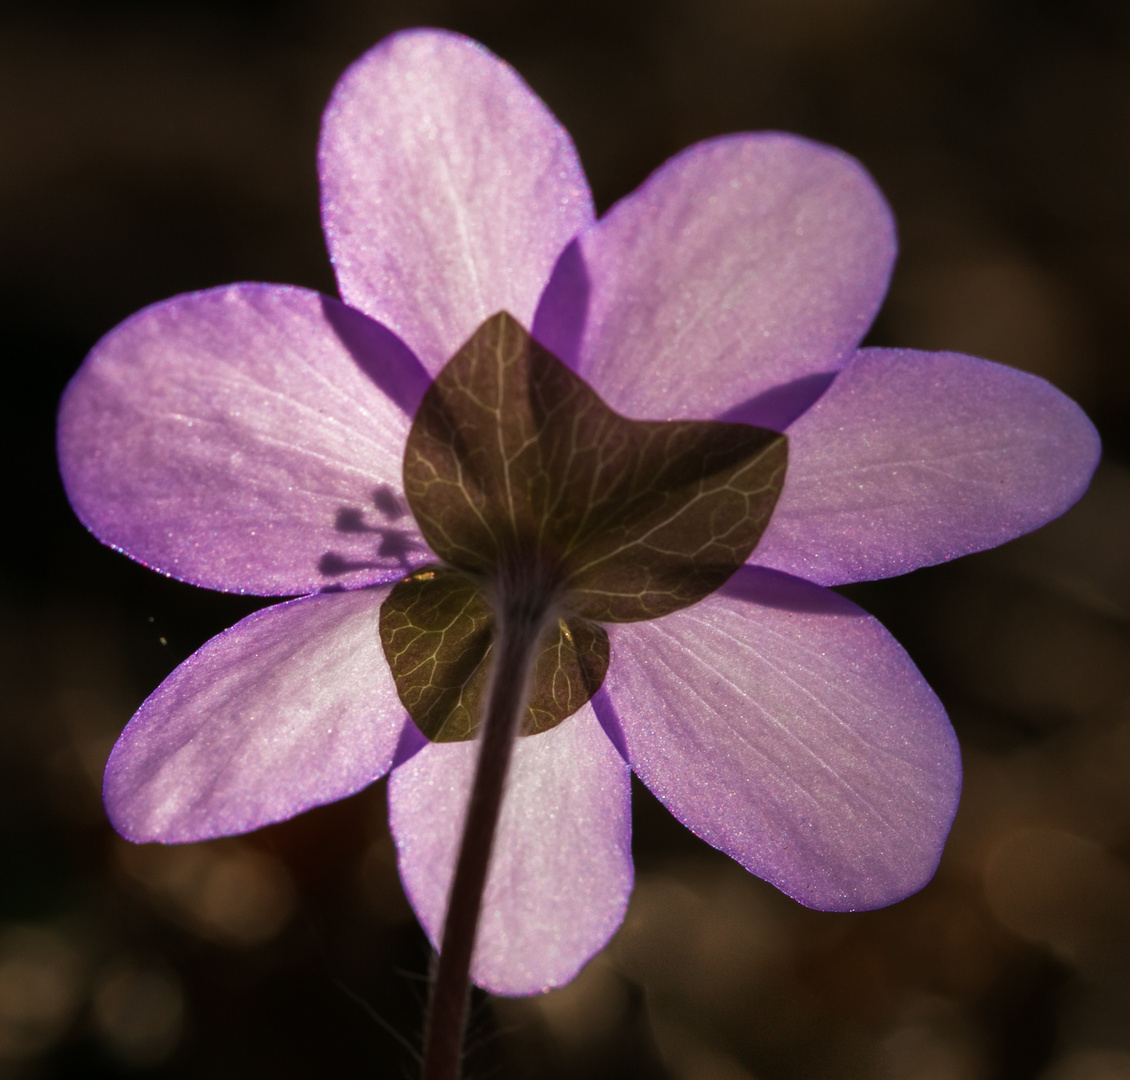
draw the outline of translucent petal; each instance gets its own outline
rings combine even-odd
[[[174,671],[146,701],[120,736],[107,765],[103,795],[112,824],[123,836],[135,841],[185,842],[245,832],[349,795],[381,776],[390,767],[405,720],[376,632],[380,603],[390,590],[380,587],[309,597],[262,609],[210,641]]]
[[[890,904],[920,889],[934,872],[957,806],[960,784],[959,746],[941,705],[905,653],[879,623],[844,598],[803,581],[760,568],[745,567],[720,590],[697,605],[655,621],[611,627],[613,661],[602,693],[593,700],[607,726],[619,725],[632,768],[664,804],[695,833],[805,905],[826,910],[868,909]]]
[[[611,407],[629,416],[648,419],[721,418],[774,427],[780,426],[782,387],[792,385],[806,403],[853,352],[870,325],[885,292],[896,249],[893,220],[877,187],[857,162],[840,152],[791,135],[765,133],[730,136],[695,145],[668,162],[589,230],[565,253],[539,310],[534,336],[584,376]]]
[[[407,348],[381,325],[319,293],[283,286],[243,284],[180,296],[141,311],[100,340],[69,385],[60,408],[58,446],[64,485],[77,515],[98,538],[162,573],[209,588],[272,595],[308,593],[330,586],[393,580],[431,557],[402,497],[402,456],[411,418],[429,380]]]
[[[514,70],[478,44],[455,34],[430,29],[393,34],[364,55],[340,79],[325,114],[319,155],[324,226],[343,299],[396,331],[434,375],[487,317],[505,308],[527,327],[557,256],[578,230],[592,221],[591,197],[570,137]]]
[[[626,765],[601,729],[589,704],[552,730],[517,741],[487,883],[472,970],[474,982],[497,994],[534,994],[570,981],[588,959],[604,946],[622,921],[633,880],[630,846],[629,774]],[[479,743],[430,743],[392,773],[389,786],[390,821],[397,844],[401,876],[412,904],[433,943],[439,943]]]
[[[1044,380],[1008,367],[960,354],[870,349],[860,351],[818,402],[788,429],[789,463],[782,495],[752,560],[827,585],[891,576],[998,545],[1058,517],[1081,497],[1099,460],[1100,446],[1096,430],[1078,406]]]

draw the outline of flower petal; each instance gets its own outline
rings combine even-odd
[[[616,205],[563,256],[533,329],[543,344],[585,377],[610,406],[627,415],[644,419],[721,418],[779,428],[782,386],[797,383],[816,394],[827,383],[819,378],[838,369],[864,336],[885,293],[896,248],[893,220],[880,192],[859,164],[843,153],[794,136],[766,133],[729,136],[695,145],[660,168],[637,191]],[[587,319],[580,335],[575,326],[587,294]]]
[[[414,357],[389,331],[338,302],[311,291],[281,286],[240,284],[177,297],[139,312],[100,341],[67,388],[59,413],[59,458],[67,494],[78,516],[98,538],[161,572],[208,588],[273,595],[308,593],[333,585],[351,586],[395,579],[431,557],[402,497],[402,453],[411,418],[429,380]]]
[[[442,31],[420,30],[393,34],[360,58],[339,81],[324,116],[319,158],[325,231],[343,299],[398,332],[434,375],[488,316],[505,309],[530,327],[537,300],[562,249],[593,217],[591,197],[570,137],[514,70],[470,39]]]
[[[103,794],[108,814],[117,832],[134,841],[186,842],[245,832],[352,794],[389,769],[405,718],[381,649],[377,627],[379,605],[389,590],[385,587],[308,597],[262,609],[211,640],[175,670],[145,702],[119,738],[107,765]]]
[[[666,806],[695,833],[805,905],[826,910],[868,909],[890,904],[921,888],[934,872],[957,805],[960,783],[959,746],[941,705],[903,650],[878,622],[845,599],[803,581],[760,568],[745,567],[720,591],[693,607],[652,622],[610,627],[614,659],[602,694],[593,699],[606,724],[619,722],[631,767]]]
[[[997,545],[1040,526],[1065,512],[1084,493],[1101,453],[1098,434],[1079,406],[1049,384],[1033,375],[970,356],[902,350],[862,349],[838,377],[826,394],[788,430],[790,459],[782,496],[752,561],[829,585],[891,576]]]
[[[474,981],[494,993],[513,995],[537,993],[568,982],[609,939],[623,919],[633,880],[630,846],[629,774],[626,765],[601,729],[589,704],[550,731],[517,740],[485,893],[472,969]],[[431,743],[393,771],[389,786],[390,821],[398,848],[401,876],[411,903],[433,943],[439,943],[479,742]]]

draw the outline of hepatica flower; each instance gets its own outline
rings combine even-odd
[[[299,288],[245,283],[177,297],[137,313],[97,344],[65,393],[58,426],[61,469],[74,510],[98,538],[158,571],[207,588],[299,598],[260,610],[205,645],[153,692],[124,731],[106,767],[105,803],[116,829],[132,841],[184,842],[244,832],[351,794],[389,771],[390,814],[404,887],[431,940],[438,944],[479,744],[476,739],[503,621],[527,618],[535,656],[487,881],[472,971],[476,982],[497,993],[528,994],[567,982],[620,925],[631,888],[629,768],[695,833],[805,905],[828,910],[874,909],[919,890],[933,874],[959,798],[959,748],[942,707],[902,649],[876,621],[826,586],[894,575],[998,544],[1060,515],[1083,493],[1099,454],[1096,432],[1075,404],[1039,378],[969,356],[859,347],[887,287],[896,247],[891,213],[867,173],[845,154],[788,134],[737,134],[689,147],[598,220],[570,138],[512,70],[476,44],[449,33],[414,30],[385,39],[344,74],[325,113],[319,156],[325,230],[343,302]]]

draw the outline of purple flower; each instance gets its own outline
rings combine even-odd
[[[73,508],[98,538],[163,573],[214,589],[303,598],[263,609],[206,644],[151,695],[123,733],[106,768],[105,800],[113,825],[130,840],[180,842],[244,832],[353,793],[390,770],[390,813],[405,889],[433,942],[441,926],[477,743],[427,743],[404,715],[376,628],[391,584],[433,559],[402,496],[402,456],[412,417],[432,377],[487,317],[506,309],[623,415],[645,419],[720,418],[785,430],[790,444],[785,487],[768,529],[748,564],[703,602],[653,621],[610,625],[612,660],[603,689],[564,724],[517,742],[473,965],[476,982],[498,993],[527,994],[567,982],[620,925],[632,885],[628,765],[688,828],[804,904],[833,911],[885,906],[921,888],[935,870],[961,788],[958,745],[941,705],[904,652],[876,621],[825,586],[894,575],[1001,543],[1058,516],[1082,495],[1100,453],[1096,431],[1073,402],[1037,377],[960,354],[857,348],[884,296],[895,253],[894,222],[872,180],[845,154],[789,135],[744,133],[696,145],[672,160],[598,221],[570,138],[514,72],[481,47],[451,33],[413,30],[384,40],[344,74],[325,114],[319,158],[325,233],[345,303],[295,287],[245,283],[174,298],[136,314],[98,343],[66,391],[58,423],[61,470]]]

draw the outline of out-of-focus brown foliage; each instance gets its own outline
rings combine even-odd
[[[636,790],[637,887],[624,928],[571,986],[537,999],[476,1003],[471,1055],[473,1074],[506,1077],[669,1077],[675,1080],[1127,1080],[1130,1076],[1130,382],[1130,6],[1113,0],[581,0],[566,6],[531,0],[182,0],[178,3],[41,1],[0,11],[0,303],[7,517],[0,570],[0,1077],[315,1077],[410,1075],[421,1022],[428,949],[398,886],[381,786],[249,837],[181,848],[131,848],[106,826],[97,794],[112,741],[145,694],[201,643],[257,605],[168,582],[97,545],[70,516],[53,470],[51,422],[59,391],[97,337],[137,308],[177,292],[242,279],[287,281],[334,291],[318,225],[314,150],[320,109],[343,67],[388,31],[412,24],[442,25],[472,34],[516,65],[573,132],[603,209],[688,142],[732,130],[777,127],[831,142],[860,157],[888,194],[900,223],[903,255],[872,342],[969,351],[1040,373],[1078,398],[1100,424],[1108,454],[1090,494],[1060,522],[995,552],[848,592],[896,632],[946,702],[963,743],[967,781],[961,810],[937,879],[916,897],[883,912],[831,916],[802,909],[689,836],[641,787]]]

